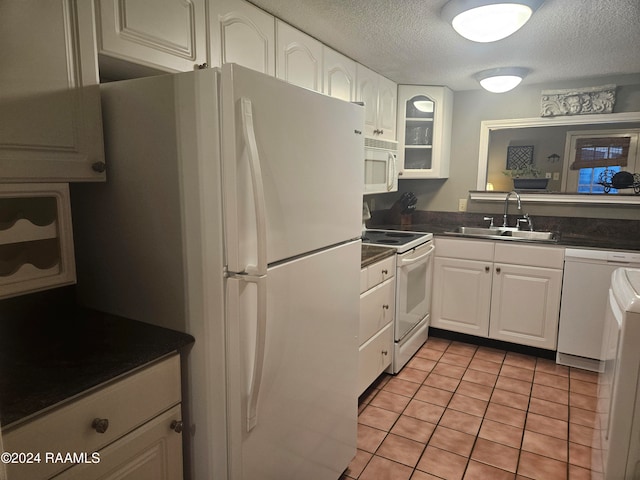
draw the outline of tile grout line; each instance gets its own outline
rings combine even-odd
[[[474,346],[476,347],[472,355],[468,357],[469,361],[466,366],[460,378],[454,377],[448,377],[451,378],[455,378],[459,381],[455,388],[451,393],[451,396],[445,405],[442,405],[443,409],[443,413],[438,417],[438,420],[434,427],[434,429],[426,440],[416,463],[413,467],[393,459],[381,455],[377,455],[377,453],[384,442],[388,438],[391,431],[405,412],[412,400],[414,400],[421,387],[425,386],[426,381],[430,377],[437,365],[441,363],[442,357],[455,342],[449,342],[444,350],[431,348],[441,353],[437,361],[435,361],[433,366],[430,370],[426,371],[427,375],[420,383],[416,382],[411,382],[412,383],[416,383],[418,386],[411,396],[407,396],[409,400],[403,409],[399,412],[391,411],[398,414],[398,416],[385,432],[385,435],[376,448],[374,452],[371,452],[371,456],[362,468],[357,478],[358,478],[362,475],[373,458],[373,457],[377,456],[406,467],[411,468],[411,476],[418,470],[417,466],[429,445],[438,426],[442,426],[444,428],[449,428],[440,424],[444,415],[448,408],[461,383],[464,376],[470,368],[469,366],[478,353],[478,346]],[[463,477],[467,471],[471,461],[471,456],[474,449],[480,436],[480,432],[486,420],[485,416],[488,408],[491,403],[491,399],[497,387],[497,383],[501,375],[500,374],[507,358],[509,352],[505,350],[505,353],[500,363],[499,362],[500,368],[496,376],[496,380],[491,388],[491,393],[485,409],[481,418],[481,421],[476,434],[469,454],[466,458],[466,462],[465,467],[462,473]],[[533,391],[535,376],[538,371],[538,367],[540,363],[540,359],[536,357],[531,357],[536,359],[532,371],[533,375],[529,391],[527,406],[526,410],[524,411],[525,415],[524,424],[522,428],[522,435],[520,439],[520,445],[518,449],[518,456],[516,464],[516,471],[511,473],[518,475],[517,471],[519,466],[522,453],[522,448],[524,444],[524,435],[526,431],[526,427],[532,400]],[[570,431],[569,433],[570,425],[570,403],[571,371],[569,368],[567,371],[567,417],[567,436],[565,444],[566,454],[566,473],[568,479],[570,464],[569,457]],[[379,388],[375,388],[376,392],[369,398],[368,398],[358,416],[367,408],[370,406],[376,406],[371,404],[376,397],[380,394],[392,379],[397,377],[389,376]],[[450,366],[461,366],[453,363],[442,362],[442,364]],[[403,435],[398,435],[404,438],[420,443],[412,438],[406,437]],[[508,472],[508,471],[494,465],[490,465],[494,468]],[[518,368],[525,368],[518,365],[513,365],[509,363],[505,364]],[[550,372],[543,372],[551,375],[563,377],[563,375],[556,375]],[[404,396],[404,395],[391,391],[387,392],[397,395]],[[545,458],[549,458],[558,461],[556,458],[543,455]],[[419,420],[426,421],[416,417],[411,417]],[[504,375],[502,376],[506,378],[513,378]],[[553,403],[557,403],[551,400],[547,400]],[[500,442],[493,442],[502,445]],[[456,452],[449,452],[458,455]],[[459,395],[468,396],[461,393]],[[439,387],[430,387],[434,389]],[[382,407],[375,407],[378,408],[385,409]],[[404,381],[410,382],[409,379]],[[539,415],[547,417],[547,415]],[[498,363],[497,361],[492,363]],[[475,398],[474,396],[469,398]],[[430,403],[429,401],[424,403]],[[553,416],[548,418],[554,418]],[[424,472],[421,469],[420,472]],[[369,427],[372,428],[378,428],[374,427]],[[469,382],[472,383],[476,382]]]

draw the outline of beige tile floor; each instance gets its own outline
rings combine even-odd
[[[601,466],[597,464],[597,452],[592,447],[596,424],[596,401],[597,373],[556,365],[554,361],[440,338],[430,338],[397,376],[383,374],[359,400],[358,453],[341,480],[418,480],[439,479],[524,480],[528,479],[563,480],[601,479]]]

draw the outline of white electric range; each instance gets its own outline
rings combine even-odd
[[[399,372],[412,356],[417,352],[427,339],[430,316],[431,298],[431,286],[433,271],[433,253],[434,249],[432,233],[404,231],[396,230],[367,230],[363,231],[362,240],[363,244],[391,247],[396,250],[396,305],[394,331],[394,351],[392,363],[392,369],[394,374]]]

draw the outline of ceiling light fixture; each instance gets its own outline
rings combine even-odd
[[[477,42],[493,42],[509,36],[523,26],[545,0],[449,0],[442,9],[441,14],[442,18],[449,22],[458,33],[467,39]]]
[[[503,93],[511,90],[517,86],[527,74],[530,71],[526,68],[520,67],[504,67],[485,70],[474,75],[476,79],[485,90],[495,93]]]

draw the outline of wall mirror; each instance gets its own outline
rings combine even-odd
[[[595,203],[627,203],[640,204],[640,195],[634,195],[634,188],[611,189],[605,195],[598,184],[591,190],[583,185],[579,187],[578,173],[583,171],[576,167],[576,147],[585,138],[614,139],[621,136],[632,138],[626,144],[625,154],[630,157],[628,164],[621,168],[633,173],[640,173],[640,155],[638,141],[640,133],[640,112],[532,118],[482,121],[480,134],[478,172],[476,191],[470,193],[472,199],[491,200],[504,200],[504,193],[516,188],[535,201],[544,202]],[[504,173],[516,169],[523,170],[520,176],[531,177],[531,170],[538,174],[540,181],[536,184],[515,185],[512,177]],[[593,168],[591,173],[597,177],[602,169]],[[598,182],[592,178],[592,186]],[[603,148],[598,147],[598,156]]]

